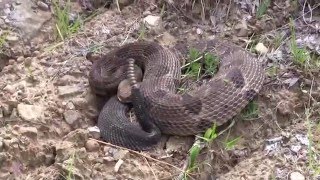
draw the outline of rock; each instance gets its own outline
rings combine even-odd
[[[19,127],[18,131],[23,135],[29,137],[29,138],[34,140],[37,139],[38,132],[37,128],[33,127]]]
[[[85,146],[87,151],[90,152],[99,150],[100,146],[98,142],[91,139],[90,139],[86,142]]]
[[[49,6],[45,3],[41,1],[37,1],[37,5],[39,8],[40,9],[44,11],[48,11],[49,10]]]
[[[147,26],[151,27],[155,27],[159,25],[161,20],[161,17],[159,16],[149,15],[143,19],[143,22],[147,24]]]
[[[19,35],[21,32],[21,36],[25,39],[28,39],[32,37],[42,28],[42,25],[50,19],[52,15],[50,11],[34,11],[34,4],[33,0],[25,0],[18,4],[12,4],[12,10],[6,19],[10,19],[9,25],[14,27],[19,30]]]
[[[80,87],[76,86],[58,86],[58,91],[59,95],[63,97],[70,96],[77,94],[79,94],[83,91]]]
[[[74,110],[66,110],[63,115],[64,115],[64,118],[66,122],[70,125],[75,125],[77,121],[79,121],[80,118],[81,120],[81,115],[78,111]]]
[[[290,180],[305,180],[304,174],[303,176],[300,172],[292,172],[290,175]]]
[[[30,121],[34,121],[38,120],[42,117],[44,112],[44,108],[40,106],[24,104],[18,104],[17,109],[19,115],[22,119]]]
[[[255,49],[258,53],[263,54],[269,53],[268,52],[268,48],[263,45],[265,44],[261,43],[258,43],[255,47]]]
[[[89,127],[88,129],[89,133],[93,138],[98,139],[100,138],[100,129],[96,126],[92,126],[94,127]]]

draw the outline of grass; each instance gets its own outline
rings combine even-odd
[[[319,160],[320,154],[319,150],[320,148],[320,144],[314,144],[314,135],[312,131],[313,126],[310,120],[311,117],[313,113],[312,114],[312,110],[309,109],[311,108],[306,108],[305,111],[306,121],[308,129],[307,134],[309,143],[308,146],[308,159],[309,165],[308,163],[308,168],[312,171],[313,175],[317,176],[320,175],[320,169]],[[320,123],[318,123],[316,127],[316,131],[320,131]]]
[[[259,110],[258,103],[255,101],[250,101],[243,111],[242,112],[241,117],[245,120],[250,120],[255,119],[259,117]]]
[[[77,32],[79,32],[78,31],[82,25],[81,19],[79,17],[72,22],[70,18],[70,11],[71,7],[70,4],[70,0],[67,1],[65,6],[63,7],[61,7],[57,0],[55,0],[52,2],[54,11],[56,16],[56,38],[60,38],[63,42],[64,40],[64,39]]]
[[[191,48],[189,50],[187,63],[182,67],[183,71],[182,72],[184,77],[190,77],[197,80],[202,79],[200,78],[207,75],[214,76],[218,69],[219,62],[218,57],[212,54],[208,53],[202,53],[195,49]],[[188,155],[188,165],[184,174],[183,178],[186,179],[189,174],[196,170],[200,166],[196,162],[197,157],[198,157],[203,146],[208,146],[208,144],[215,140],[221,133],[217,134],[216,129],[215,123],[212,127],[208,128],[202,136],[197,136],[198,140],[193,145],[190,149]],[[258,109],[258,105],[256,101],[251,101],[243,111],[241,116],[246,119],[250,119],[257,118],[259,113]],[[223,143],[226,150],[232,150],[242,137],[237,137],[233,139],[226,139]]]
[[[203,54],[198,51],[197,49],[191,48],[189,51],[187,64],[181,67],[184,68],[183,74],[188,77],[199,79],[201,74],[204,76],[208,75],[212,76],[217,72],[218,68],[219,61],[218,57],[212,54],[208,53]]]
[[[297,65],[305,69],[306,68],[308,68],[308,66],[310,59],[310,55],[308,51],[307,51],[305,47],[299,48],[296,41],[296,37],[293,20],[291,18],[289,23],[291,32],[290,46],[291,54],[293,57],[293,62]]]
[[[72,152],[72,155],[68,160],[67,170],[68,172],[66,179],[69,180],[75,179],[74,178],[74,172],[73,174],[74,170],[75,155],[75,151],[73,154]]]
[[[270,5],[271,1],[272,0],[263,0],[259,5],[257,10],[256,17],[259,19],[264,15]]]
[[[6,37],[8,36],[9,32],[5,32],[7,31],[3,32],[0,36],[0,53],[2,53],[4,44],[6,43]]]

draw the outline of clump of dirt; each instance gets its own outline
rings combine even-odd
[[[94,127],[101,106],[105,101],[92,92],[88,83],[88,74],[93,63],[85,57],[89,54],[100,56],[118,46],[141,39],[154,40],[165,46],[171,47],[178,43],[185,43],[203,40],[217,36],[227,39],[261,56],[261,60],[265,63],[267,77],[263,88],[255,100],[257,106],[251,110],[254,116],[249,118],[241,114],[233,119],[236,123],[201,152],[197,162],[200,167],[186,176],[192,179],[204,179],[215,177],[221,179],[255,179],[268,178],[285,179],[289,176],[293,180],[298,177],[315,179],[319,177],[316,173],[318,169],[319,151],[317,138],[319,134],[317,118],[319,114],[319,78],[317,72],[304,69],[294,63],[290,46],[289,14],[295,13],[296,36],[300,44],[308,44],[308,50],[319,54],[319,36],[314,31],[320,24],[316,21],[305,22],[306,18],[319,18],[302,11],[301,6],[290,1],[272,2],[261,17],[256,16],[257,9],[262,5],[247,1],[222,2],[204,1],[193,3],[187,1],[178,4],[170,1],[157,2],[151,0],[128,4],[119,0],[121,13],[116,4],[103,8],[100,13],[85,23],[80,31],[62,43],[44,42],[35,37],[30,44],[21,42],[7,48],[10,52],[10,58],[3,66],[0,76],[0,167],[0,179],[152,179],[174,179],[183,173],[188,157],[188,151],[192,144],[193,137],[164,137],[155,152],[133,152],[98,141],[98,133]],[[253,47],[260,42],[267,48],[267,53],[256,52]],[[78,3],[72,3],[77,12],[80,8]],[[319,68],[318,59],[313,67]],[[82,1],[86,6],[86,10],[89,6],[86,1]],[[311,9],[318,5],[310,3]],[[53,31],[49,28],[48,34]]]

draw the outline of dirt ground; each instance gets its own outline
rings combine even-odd
[[[217,37],[221,37],[259,55],[265,66],[267,78],[261,91],[255,99],[256,109],[247,117],[244,112],[235,117],[233,125],[207,147],[202,150],[197,160],[198,168],[186,175],[187,179],[251,180],[262,179],[288,179],[292,180],[311,179],[320,179],[320,127],[319,122],[320,118],[320,4],[315,1],[272,1],[266,12],[258,19],[256,15],[262,5],[257,1],[243,1],[239,0],[229,1],[155,1],[119,1],[119,9],[115,3],[102,7],[98,2],[95,16],[82,9],[78,2],[72,2],[71,12],[85,14],[89,17],[80,29],[62,43],[55,40],[55,17],[46,19],[37,33],[27,38],[14,28],[7,26],[8,21],[1,22],[0,48],[0,179],[178,179],[183,177],[188,156],[188,151],[194,141],[194,137],[164,137],[156,151],[150,152],[133,152],[95,140],[98,134],[94,127],[99,113],[99,106],[103,101],[91,92],[88,82],[88,76],[92,63],[88,58],[89,54],[99,56],[106,53],[115,47],[140,39],[153,40],[169,48],[179,42],[187,43]],[[294,22],[295,40],[299,46],[305,46],[311,58],[301,66],[295,60],[292,50],[292,31],[290,27],[290,16]],[[2,41],[2,36],[5,29],[10,29],[10,38]],[[227,143],[239,137],[235,144]],[[18,36],[20,40],[15,40],[11,33]],[[38,2],[38,8],[46,6]],[[49,5],[48,1],[40,1]]]

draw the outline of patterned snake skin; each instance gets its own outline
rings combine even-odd
[[[165,48],[154,42],[149,42],[143,41],[127,44],[106,54],[103,58],[94,62],[89,78],[89,82],[92,89],[96,94],[113,96],[104,106],[98,118],[98,127],[100,128],[102,139],[111,143],[136,150],[146,150],[159,141],[161,133],[165,134],[185,136],[200,133],[204,131],[215,123],[219,126],[229,120],[241,111],[257,94],[261,88],[264,78],[264,70],[259,60],[252,55],[236,45],[220,40],[207,40],[209,41],[195,43],[191,45],[180,44],[172,48]],[[181,73],[180,65],[182,58],[187,58],[187,54],[189,48],[194,48],[204,53],[209,52],[219,57],[220,62],[217,74],[211,79],[197,88],[189,92],[182,94],[176,93],[179,86]],[[136,88],[133,88],[133,106],[139,123],[133,123],[129,121],[127,116],[128,106],[119,102],[115,96],[118,84],[127,77],[126,72],[128,68],[128,59],[133,58],[138,66],[142,68],[144,73],[143,80]]]

